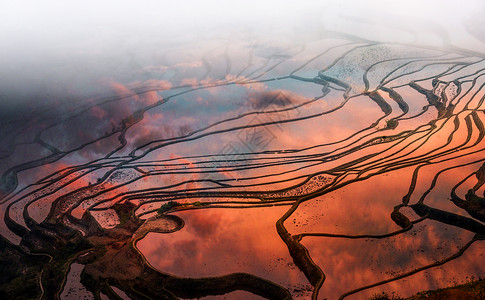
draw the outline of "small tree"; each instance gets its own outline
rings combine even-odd
[[[181,205],[177,202],[173,201],[170,201],[164,204],[158,209],[157,210],[157,214],[161,215],[170,210],[176,207]]]
[[[387,119],[386,122],[386,128],[389,129],[395,129],[398,125],[398,121],[395,119]]]

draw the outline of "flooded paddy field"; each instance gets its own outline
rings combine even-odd
[[[485,58],[482,13],[485,8],[477,1],[469,1],[469,7],[457,7],[453,1],[434,6],[411,1],[406,9],[376,1],[366,6],[350,0],[339,6],[324,1],[298,5],[283,1],[277,13],[269,7],[238,3],[239,7],[209,1],[208,7],[190,0],[191,7],[170,6],[171,15],[160,19],[156,12],[165,9],[147,0],[147,6],[121,5],[115,8],[100,6],[95,14],[87,5],[53,11],[37,6],[44,15],[37,15],[13,5],[6,7],[12,16],[25,17],[25,28],[13,26],[13,19],[3,18],[0,34],[10,42],[0,55],[0,266],[0,295],[2,299],[369,299],[379,296],[419,299],[440,289],[455,288],[444,297],[478,299],[484,295],[485,259]],[[455,286],[469,284],[473,289]]]

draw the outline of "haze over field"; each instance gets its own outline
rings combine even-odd
[[[139,3],[86,1],[69,5],[61,1],[5,1],[0,4],[0,204],[3,219],[0,223],[0,294],[1,298],[40,299],[158,299],[215,297],[231,299],[364,299],[383,292],[408,297],[423,291],[442,288],[484,276],[485,167],[484,144],[485,55],[484,6],[480,1],[408,1],[404,4],[386,1],[309,1],[302,4],[291,1],[187,1],[176,5],[143,0]]]

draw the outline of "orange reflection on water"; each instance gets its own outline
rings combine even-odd
[[[185,222],[185,227],[178,232],[167,234],[150,233],[136,245],[151,264],[162,272],[185,277],[207,277],[239,272],[246,272],[272,281],[292,289],[303,286],[309,288],[304,276],[293,263],[285,245],[279,238],[276,231],[275,222],[288,208],[282,207],[270,207],[266,208],[230,209],[215,209],[208,211],[204,209],[177,213]]]

